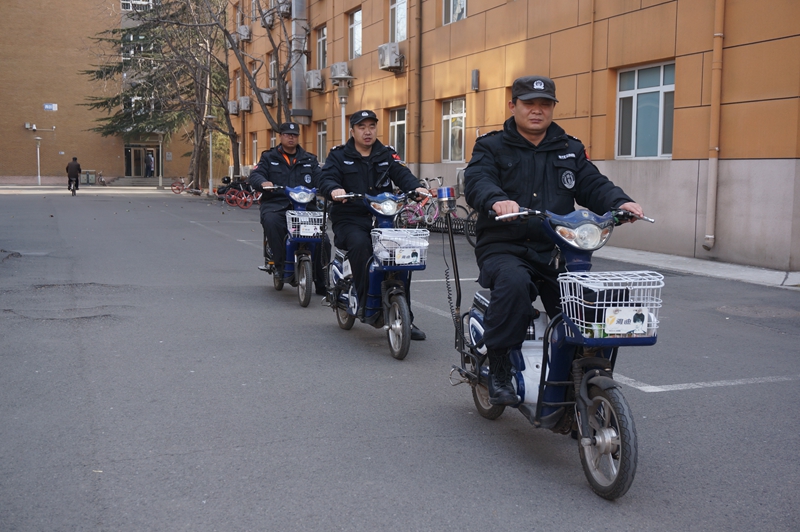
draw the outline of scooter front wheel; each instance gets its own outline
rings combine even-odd
[[[411,326],[410,311],[405,296],[397,294],[391,297],[386,322],[388,327],[387,334],[391,355],[396,359],[401,360],[405,358],[408,352],[410,346]]]
[[[296,274],[298,277],[298,284],[297,288],[298,292],[298,297],[301,307],[307,307],[310,302],[312,294],[312,268],[310,260],[305,259],[300,261],[296,270]]]
[[[589,438],[594,442],[586,446],[579,445],[579,452],[585,474],[594,492],[605,499],[613,500],[625,494],[631,486],[635,475],[638,459],[637,437],[633,418],[628,405],[619,389],[613,388],[604,390],[592,385],[589,390],[589,396],[593,401],[588,407],[589,422],[591,434],[582,436]]]

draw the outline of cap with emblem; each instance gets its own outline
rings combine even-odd
[[[350,118],[350,126],[352,127],[364,120],[371,119],[377,122],[378,118],[374,112],[370,110],[361,110],[352,114]]]
[[[527,76],[525,77],[517,78],[512,85],[512,98],[524,100],[529,100],[537,98],[543,98],[552,100],[558,102],[556,98],[556,90],[554,81],[548,77],[540,76]]]
[[[279,130],[280,134],[288,134],[299,135],[300,131],[299,125],[295,123],[287,122],[280,125]]]

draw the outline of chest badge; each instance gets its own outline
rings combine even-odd
[[[575,185],[575,176],[573,172],[568,170],[561,174],[561,180],[564,187],[568,189],[573,189]]]
[[[312,183],[311,182],[311,176],[310,174],[306,174],[304,177],[304,181],[308,184]]]

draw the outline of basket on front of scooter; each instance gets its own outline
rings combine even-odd
[[[323,221],[323,213],[316,211],[300,211],[290,210],[286,212],[287,229],[289,234],[292,238],[321,238],[321,228]]]
[[[570,343],[591,346],[651,345],[657,343],[658,313],[662,303],[661,290],[664,284],[662,274],[650,271],[634,271],[630,272],[567,272],[559,275],[562,311],[567,327],[566,340]]]
[[[380,228],[371,230],[374,256],[380,261],[381,269],[424,269],[427,256],[429,231],[425,229],[406,229]]]

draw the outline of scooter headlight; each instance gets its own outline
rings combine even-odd
[[[394,201],[390,200],[386,200],[382,202],[372,201],[370,204],[371,208],[380,213],[384,215],[389,216],[395,215],[397,211],[400,204]]]
[[[314,199],[316,195],[309,191],[293,191],[289,193],[291,199],[299,203],[309,203]]]
[[[560,236],[570,244],[579,249],[586,250],[595,250],[603,246],[609,238],[613,230],[613,226],[600,227],[590,223],[586,223],[573,228],[558,225],[555,229]]]

